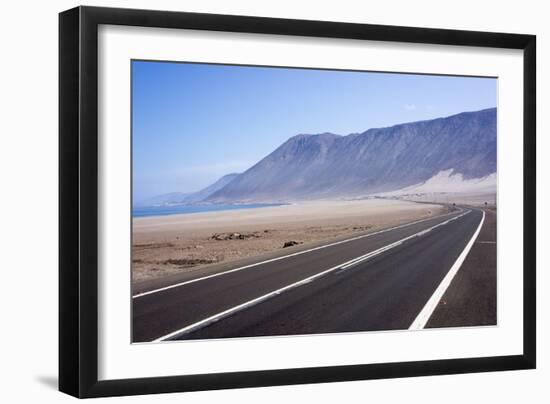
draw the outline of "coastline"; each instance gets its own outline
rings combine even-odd
[[[132,210],[132,218],[166,216],[182,214],[204,213],[222,211],[227,211],[247,209],[254,209],[285,205],[282,203],[251,203],[249,204],[205,204],[183,205],[168,205],[144,207],[134,207]]]
[[[286,249],[285,244],[291,249],[302,248],[312,244],[344,236],[371,232],[396,225],[445,213],[449,208],[439,205],[398,200],[369,199],[349,201],[311,201],[268,207],[142,217],[133,217],[132,278],[134,283],[182,272],[188,272],[205,267],[263,255]]]

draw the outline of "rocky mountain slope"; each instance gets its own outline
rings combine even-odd
[[[442,172],[450,170],[452,174],[460,174],[464,180],[484,177],[496,172],[496,108],[473,112],[466,112],[448,117],[425,121],[401,124],[386,128],[370,129],[362,133],[343,136],[327,133],[315,135],[298,135],[291,138],[255,165],[209,195],[205,200],[214,203],[270,202],[358,196],[395,190],[422,183]]]

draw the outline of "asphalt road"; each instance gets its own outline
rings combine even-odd
[[[475,233],[483,214],[482,210],[466,209],[462,211],[365,236],[356,237],[346,241],[235,271],[221,274],[174,287],[135,296],[133,300],[133,342],[173,339],[200,339],[361,331],[407,329],[425,305]]]
[[[427,323],[426,328],[457,327],[464,326],[497,325],[497,241],[496,210],[486,208],[484,225],[471,250],[458,272]]]

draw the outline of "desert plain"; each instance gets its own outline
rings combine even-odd
[[[367,233],[402,224],[443,214],[449,211],[449,207],[435,204],[373,198],[357,200],[312,201],[260,208],[133,218],[132,262],[132,278],[134,283],[162,277],[180,272],[189,272],[211,265],[236,261],[252,257],[260,259],[267,254],[278,252],[291,252],[345,237]]]

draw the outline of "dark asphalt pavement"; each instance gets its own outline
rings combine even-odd
[[[497,325],[497,240],[496,211],[492,209],[486,209],[485,222],[470,252],[426,325],[426,328],[456,327],[465,326]]]
[[[457,211],[451,214],[283,259],[139,297],[133,298],[133,342],[152,341],[251,300],[332,268],[337,268],[324,276],[222,318],[213,323],[187,333],[173,335],[172,339],[196,339],[361,331],[407,329],[434,291],[473,235],[481,220],[482,210],[472,210],[468,214],[407,241],[368,260],[346,269],[338,268],[343,263],[411,236],[461,214]]]

